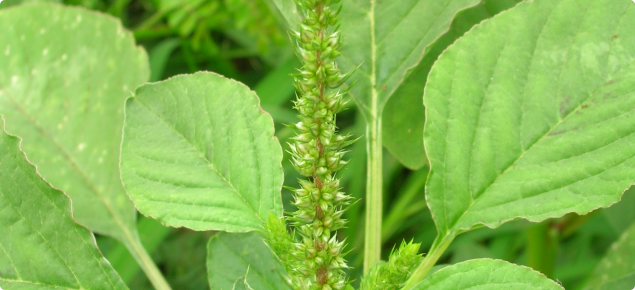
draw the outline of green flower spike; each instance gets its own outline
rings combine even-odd
[[[296,289],[307,290],[320,290],[343,289],[349,284],[344,271],[347,267],[342,251],[346,241],[338,241],[335,232],[347,223],[341,216],[352,200],[349,196],[340,191],[339,180],[335,175],[347,162],[343,158],[345,152],[343,148],[351,144],[350,136],[337,135],[336,114],[342,110],[347,102],[342,98],[347,93],[336,90],[352,73],[342,74],[334,60],[341,55],[341,37],[337,26],[341,0],[295,0],[303,19],[298,31],[290,33],[294,39],[296,52],[303,64],[295,78],[295,86],[298,93],[295,106],[299,113],[300,122],[295,125],[297,132],[289,151],[292,156],[292,162],[297,171],[309,179],[300,181],[301,188],[295,190],[294,204],[298,209],[286,218],[295,230],[291,235],[287,232],[284,219],[271,218],[268,227],[269,242],[273,250],[283,262],[289,275],[288,279],[290,286]]]

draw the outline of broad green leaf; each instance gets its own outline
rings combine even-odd
[[[261,290],[284,290],[291,289],[280,276],[285,274],[284,268],[280,263],[273,255],[261,236],[255,233],[239,234],[220,233],[211,238],[208,244],[208,255],[207,262],[209,283],[212,290],[229,290],[233,289],[234,285],[249,285],[251,288]],[[244,289],[238,287],[235,289]]]
[[[20,148],[20,140],[16,137],[7,134],[4,130],[4,119],[0,118],[3,127],[0,131],[0,289],[8,290],[33,289],[128,289],[97,248],[94,237],[87,229],[75,223],[72,216],[71,202],[64,193],[51,187],[38,173],[35,166],[29,163]]]
[[[583,214],[599,207],[606,207],[619,200],[622,194],[635,180],[635,86],[635,13],[635,4],[629,0],[536,0],[525,2],[482,23],[474,28],[442,54],[430,73],[423,100],[427,111],[424,139],[432,171],[427,186],[427,199],[441,237],[449,236],[481,226],[496,227],[507,221],[520,218],[535,222],[573,212]]]
[[[613,244],[605,256],[601,261],[586,284],[585,290],[632,290],[635,285],[635,222],[621,236],[619,240]]]
[[[145,85],[137,89],[135,97],[126,102],[126,116],[121,154],[121,176],[127,191],[141,213],[152,217],[169,226],[190,228],[196,230],[219,230],[233,232],[260,230],[269,213],[283,214],[280,195],[283,178],[281,163],[282,151],[278,141],[274,136],[274,125],[270,116],[259,108],[259,100],[255,94],[242,84],[213,73],[198,73],[191,75],[174,77],[166,81]]]
[[[66,192],[73,200],[74,216],[78,223],[87,226],[90,230],[129,242],[136,239],[135,219],[136,213],[120,182],[118,165],[124,101],[134,88],[147,80],[149,73],[146,53],[136,46],[131,33],[125,31],[119,21],[111,17],[79,8],[72,8],[49,4],[33,5],[23,5],[0,11],[0,25],[2,32],[0,39],[0,114],[5,115],[7,131],[24,139],[22,147],[43,177],[54,186]]]
[[[386,103],[382,117],[383,144],[402,164],[411,169],[418,169],[427,164],[427,160],[423,143],[423,131],[425,120],[425,109],[423,105],[423,93],[429,71],[440,54],[457,39],[479,22],[514,6],[518,0],[486,0],[476,6],[460,12],[455,18],[448,32],[435,41],[426,51],[424,57],[416,67],[407,71],[407,76],[394,93],[392,97]]]
[[[416,286],[414,290],[499,290],[565,290],[560,285],[540,273],[533,270],[527,267],[516,265],[502,260],[478,259],[464,262],[446,267],[432,274]]]

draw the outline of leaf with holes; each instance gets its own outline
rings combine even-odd
[[[464,262],[446,267],[432,274],[414,288],[416,290],[466,290],[470,289],[507,290],[565,290],[562,286],[551,280],[542,274],[527,267],[515,265],[502,260],[478,259]]]
[[[617,202],[622,194],[635,180],[635,80],[635,6],[630,0],[536,0],[525,2],[478,25],[443,53],[431,71],[424,97],[427,114],[424,136],[432,171],[427,186],[427,199],[441,237],[449,236],[481,226],[496,227],[507,221],[518,218],[537,221],[574,212],[582,214]]]
[[[282,216],[281,191],[283,176],[281,163],[282,151],[278,141],[274,136],[274,125],[270,116],[259,108],[259,101],[256,95],[245,86],[237,82],[212,73],[199,73],[191,75],[178,76],[162,82],[144,85],[137,90],[135,96],[127,101],[123,142],[121,152],[121,176],[127,191],[141,213],[152,217],[169,226],[190,228],[196,230],[218,230],[232,232],[245,232],[261,229],[270,211]]]
[[[94,237],[87,229],[75,223],[72,217],[71,203],[68,197],[62,192],[53,188],[40,177],[33,165],[28,162],[20,148],[20,140],[16,137],[8,135],[4,129],[4,119],[0,117],[0,203],[0,277],[0,289],[128,289],[97,248]]]

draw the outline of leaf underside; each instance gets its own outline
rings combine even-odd
[[[245,86],[237,82],[212,73],[198,73],[192,75],[178,76],[162,82],[144,85],[138,89],[134,98],[130,98],[126,104],[126,116],[121,154],[121,176],[127,191],[141,213],[152,217],[169,226],[190,228],[196,230],[217,230],[233,232],[260,230],[270,211],[282,215],[281,199],[280,195],[283,177],[281,164],[282,151],[278,141],[274,136],[274,127],[271,117],[259,109],[257,96]]]
[[[584,213],[617,202],[622,194],[635,180],[635,49],[635,4],[628,0],[536,0],[525,2],[477,26],[444,52],[431,71],[424,97],[427,117],[424,138],[432,170],[427,187],[427,200],[441,236],[465,231],[480,225],[496,227],[507,221],[518,218],[539,221],[571,212]]]
[[[565,289],[542,274],[527,267],[515,265],[505,261],[500,260],[482,259],[477,259],[464,262],[446,267],[432,274],[416,286],[414,290],[500,290],[563,290]]]
[[[252,289],[267,290],[286,290],[290,289],[280,275],[285,273],[284,268],[271,252],[260,235],[256,233],[237,234],[229,233],[220,233],[211,238],[207,246],[208,252],[207,263],[209,284],[212,290],[226,290],[231,289],[234,285],[238,286],[249,285]]]
[[[20,139],[7,134],[2,127],[0,131],[0,234],[0,285],[0,289],[10,290],[27,289],[128,289],[97,248],[93,235],[85,228],[75,223],[71,215],[71,202],[63,192],[54,189],[40,177],[34,166],[27,161],[24,154],[20,149]],[[0,124],[4,126],[4,120],[0,117]]]
[[[0,11],[0,26],[2,30],[0,41],[0,114],[5,116],[7,131],[23,138],[23,149],[45,179],[68,194],[73,200],[74,217],[81,224],[96,232],[124,240],[135,232],[135,211],[120,182],[118,164],[124,101],[134,88],[148,79],[149,71],[145,52],[134,44],[133,36],[114,18],[79,8],[72,8],[51,4],[22,5]]]

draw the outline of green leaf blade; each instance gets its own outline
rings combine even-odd
[[[76,220],[93,231],[123,240],[131,239],[134,234],[136,213],[119,180],[118,156],[123,120],[123,102],[135,87],[147,80],[149,73],[146,54],[142,49],[136,46],[131,33],[125,31],[121,24],[114,18],[79,8],[72,8],[50,4],[37,4],[14,7],[0,11],[0,24],[3,28],[0,59],[0,113],[6,117],[7,131],[20,136],[24,139],[22,147],[44,178],[71,196]]]
[[[414,288],[417,290],[468,290],[496,290],[500,289],[511,290],[563,290],[564,288],[540,273],[533,270],[527,267],[520,266],[500,260],[482,259],[478,259],[460,263],[446,267],[432,274]]]
[[[612,246],[591,275],[584,289],[587,290],[595,289],[608,290],[632,290],[633,285],[635,285],[635,256],[632,254],[635,253],[635,223],[630,226]]]
[[[523,3],[479,25],[460,39],[442,55],[430,74],[424,100],[427,111],[424,139],[432,169],[427,191],[427,199],[441,235],[453,235],[480,225],[496,227],[505,222],[517,218],[539,221],[571,212],[584,213],[617,202],[624,191],[632,184],[635,165],[633,110],[635,106],[635,92],[629,84],[635,81],[635,53],[627,48],[635,44],[634,24],[635,6],[631,1],[537,1]]]
[[[176,77],[163,82],[145,85],[138,89],[135,97],[129,99],[126,105],[126,117],[122,147],[121,175],[127,191],[141,212],[155,218],[166,225],[177,227],[183,226],[197,230],[219,230],[233,232],[260,230],[270,211],[280,215],[282,211],[280,192],[283,177],[281,164],[282,156],[281,148],[274,134],[273,122],[270,116],[259,109],[257,96],[244,85],[212,73],[198,73],[193,75]]]
[[[41,178],[33,165],[28,162],[20,148],[20,139],[7,134],[3,129],[0,133],[0,233],[0,288],[7,290],[16,289],[128,289],[97,248],[93,235],[85,228],[75,223],[72,217],[71,203],[68,197],[62,192],[53,188]]]
[[[234,285],[238,289],[248,289],[279,290],[286,290],[290,289],[281,276],[286,274],[284,268],[280,263],[273,255],[261,236],[256,233],[239,234],[219,233],[211,238],[207,246],[208,250],[207,264],[209,284],[212,290],[224,290],[233,289]]]

